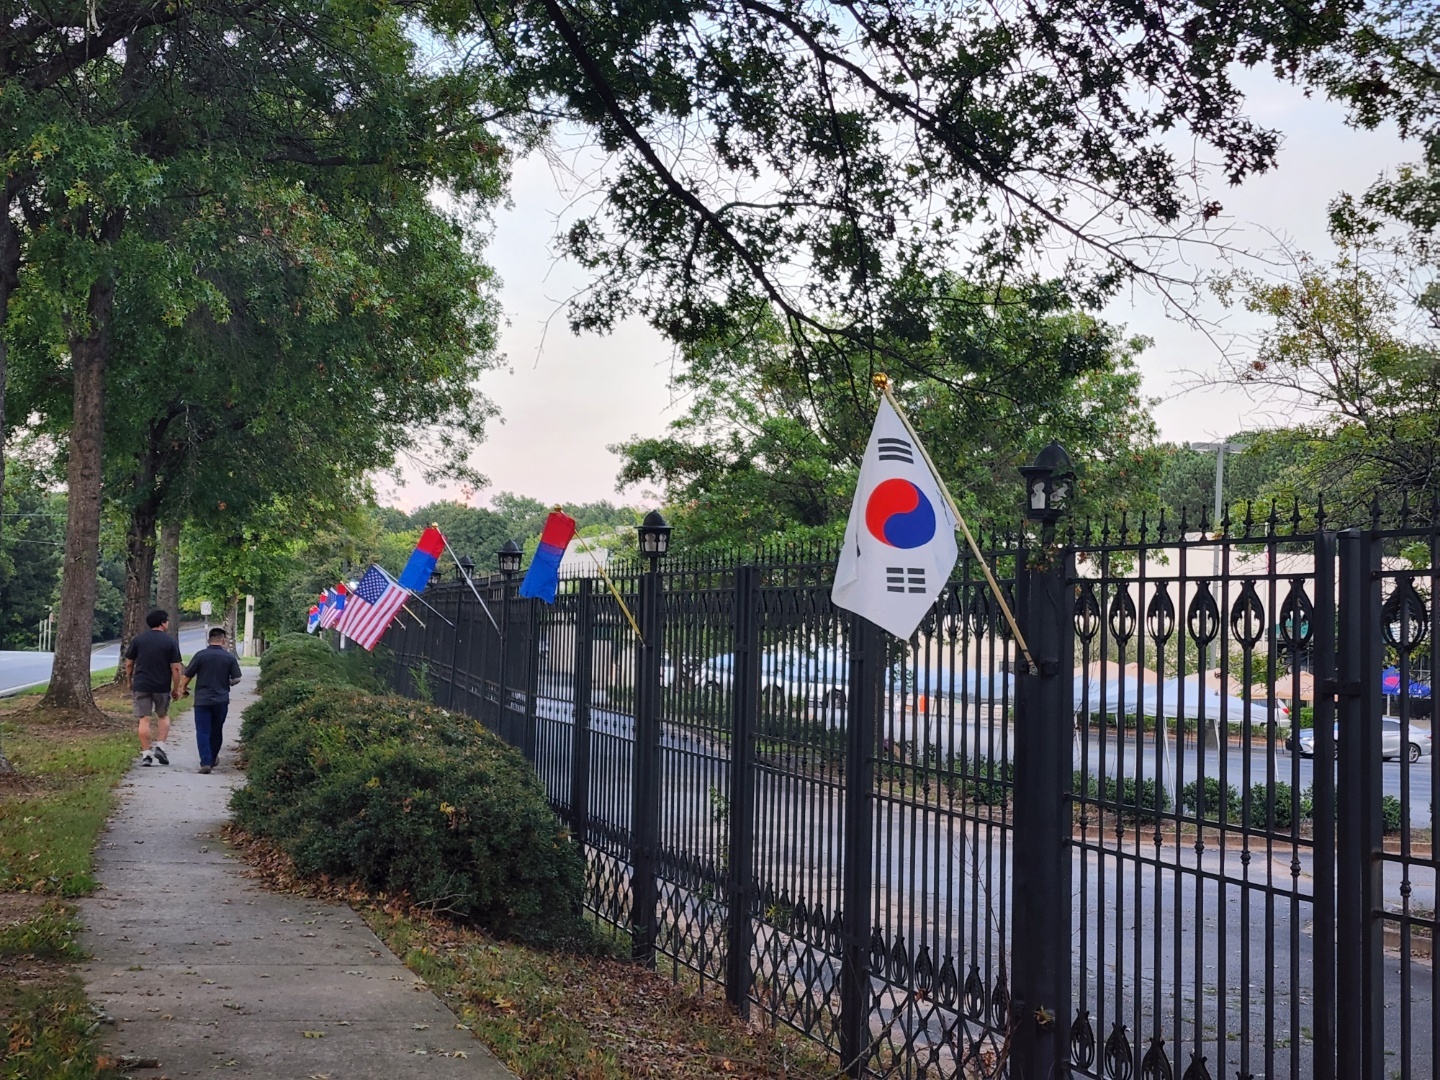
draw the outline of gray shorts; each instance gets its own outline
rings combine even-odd
[[[147,718],[153,711],[157,717],[167,717],[172,695],[168,693],[132,692],[133,710],[135,718]]]

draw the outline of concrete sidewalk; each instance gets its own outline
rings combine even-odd
[[[97,892],[81,904],[85,947],[94,959],[82,967],[90,997],[115,1023],[101,1029],[106,1049],[115,1056],[158,1062],[139,1074],[157,1080],[207,1076],[348,1080],[405,1080],[414,1076],[501,1080],[512,1076],[382,944],[347,906],[268,892],[243,874],[239,860],[220,839],[230,794],[245,778],[233,765],[241,711],[251,703],[255,670],[249,667],[233,697],[220,764],[211,775],[200,775],[190,712],[176,720],[168,742],[171,765],[142,767],[137,763],[122,782],[117,810],[101,840],[96,859]]]

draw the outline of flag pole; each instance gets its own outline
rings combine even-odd
[[[449,554],[463,577],[471,589],[475,597],[482,607],[498,634],[504,633],[500,628],[493,615],[478,591],[470,575],[455,555],[443,533],[439,530],[438,523],[432,523],[432,527],[440,534],[446,550]]]
[[[1003,594],[956,504],[944,480],[907,416],[904,410],[892,393],[890,380],[885,373],[876,373],[872,378],[874,385],[879,389],[890,404],[906,429],[938,485],[948,506],[988,582],[1032,675],[1038,673],[1038,668]]]
[[[440,619],[453,628],[456,626],[418,594],[407,589],[406,592],[409,597],[418,600]],[[375,565],[392,585],[403,589],[395,578],[377,562]],[[402,603],[401,608],[409,614],[423,629],[425,625],[407,604]]]
[[[595,553],[577,532],[575,539],[579,541],[581,548],[590,555],[600,575],[614,596],[622,611],[625,615],[641,644],[644,644],[644,639],[637,622],[618,590],[609,577],[600,561]]]

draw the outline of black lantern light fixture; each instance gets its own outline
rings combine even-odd
[[[457,565],[458,572],[462,580],[468,580],[472,578],[475,564],[473,559],[467,555],[459,558]]]
[[[1027,519],[1046,525],[1053,525],[1065,510],[1073,493],[1075,476],[1069,455],[1057,441],[1051,441],[1039,454],[1032,465],[1018,467],[1025,481],[1025,515]]]
[[[514,540],[510,539],[505,541],[497,553],[497,560],[500,571],[507,579],[519,571],[523,554],[522,550]]]
[[[662,558],[668,551],[669,538],[672,528],[665,520],[658,510],[651,510],[638,527],[640,553],[652,561]]]

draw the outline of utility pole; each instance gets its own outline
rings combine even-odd
[[[1222,441],[1190,443],[1192,449],[1202,451],[1214,451],[1216,455],[1216,471],[1213,528],[1215,533],[1213,547],[1212,586],[1216,591],[1216,603],[1220,602],[1218,591],[1221,568],[1221,550],[1218,533],[1224,509],[1223,489],[1225,453],[1239,453],[1246,449],[1248,444]],[[1219,668],[1219,634],[1212,645],[1206,646],[1203,664],[1206,669],[1212,666],[1210,653],[1212,646],[1215,650],[1214,666]],[[1214,744],[1219,746],[1218,717],[1211,722],[1215,725]]]

